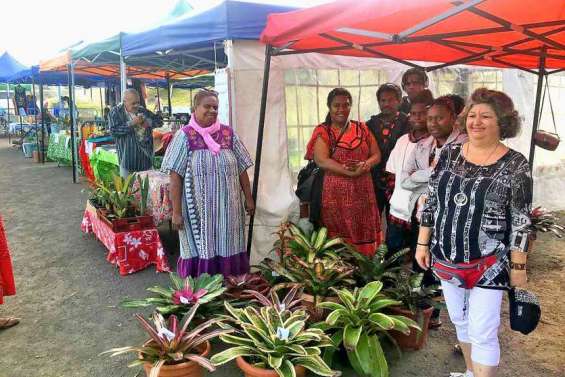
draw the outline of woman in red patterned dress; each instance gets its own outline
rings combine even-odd
[[[324,123],[316,127],[308,144],[305,159],[312,160],[324,171],[324,176],[321,201],[321,225],[327,227],[330,237],[340,237],[354,246],[360,252],[366,255],[373,255],[381,240],[379,215],[373,186],[370,173],[372,167],[380,162],[381,157],[377,142],[364,123],[349,120],[352,101],[351,95],[345,88],[335,88],[328,94],[327,103],[329,112]]]
[[[0,304],[3,304],[3,297],[6,296],[15,295],[15,286],[12,271],[12,266],[3,224],[3,220],[0,214]],[[19,323],[19,319],[12,317],[0,317],[0,330],[11,327]]]

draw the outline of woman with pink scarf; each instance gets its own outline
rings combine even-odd
[[[218,96],[216,92],[202,89],[194,96],[193,111],[189,124],[178,131],[166,152],[161,169],[170,175],[170,188],[173,207],[172,225],[179,232],[180,246],[180,256],[177,266],[177,271],[181,277],[220,273],[225,276],[242,274],[249,271],[249,263],[244,235],[245,213],[251,215],[255,208],[250,189],[249,179],[246,170],[253,165],[250,155],[233,130],[228,126],[221,124],[218,119]]]

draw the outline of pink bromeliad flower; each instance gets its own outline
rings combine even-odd
[[[200,298],[202,298],[207,292],[207,290],[202,288],[197,290],[195,293],[193,290],[187,283],[184,288],[180,290],[174,292],[172,298],[173,303],[177,305],[184,304],[193,304],[198,302]]]

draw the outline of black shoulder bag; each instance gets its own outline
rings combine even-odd
[[[298,183],[295,193],[301,202],[309,203],[309,219],[314,224],[319,224],[321,213],[321,203],[323,184],[324,170],[318,167],[314,160],[310,160],[306,166],[299,171],[298,178]],[[330,146],[330,159],[347,128],[348,127],[344,127],[335,143]],[[324,128],[328,134],[331,143],[333,137],[328,125]]]

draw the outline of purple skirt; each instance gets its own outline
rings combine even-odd
[[[221,274],[225,276],[240,275],[249,272],[249,259],[246,252],[242,252],[228,257],[217,256],[210,259],[201,259],[197,257],[187,259],[179,258],[177,264],[177,272],[182,279],[188,276],[196,277],[204,273],[207,273],[211,275],[217,274]]]

